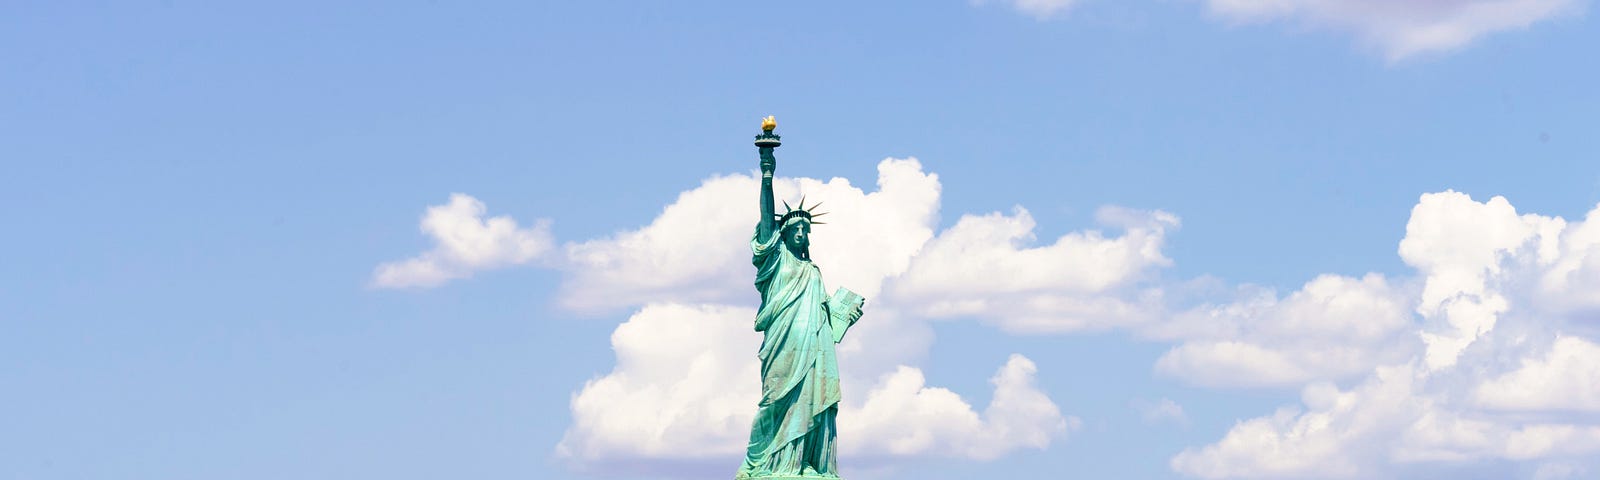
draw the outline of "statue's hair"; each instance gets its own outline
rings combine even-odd
[[[778,224],[780,229],[785,228],[793,222],[798,222],[803,221],[809,224],[816,225],[825,224],[822,222],[818,222],[813,219],[827,214],[826,212],[820,213],[812,213],[816,208],[821,205],[821,202],[814,204],[810,210],[806,209],[804,203],[805,198],[803,195],[797,207],[791,207],[784,201],[786,212],[780,215],[774,215],[774,219]]]

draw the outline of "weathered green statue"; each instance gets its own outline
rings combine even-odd
[[[841,287],[831,298],[824,288],[820,271],[811,261],[808,248],[813,218],[821,215],[806,210],[803,198],[798,207],[776,215],[772,181],[776,161],[772,151],[779,145],[779,137],[771,132],[777,125],[771,116],[763,121],[763,134],[756,137],[761,159],[762,181],[760,195],[761,214],[751,244],[757,273],[755,283],[762,300],[753,328],[765,334],[759,353],[762,378],[762,396],[752,429],[745,460],[738,472],[737,479],[838,478],[836,456],[836,418],[841,394],[835,345],[862,314],[863,298]]]

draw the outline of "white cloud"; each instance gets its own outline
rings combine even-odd
[[[1190,383],[1212,387],[1231,386],[1277,386],[1299,384],[1320,375],[1296,364],[1296,359],[1290,358],[1291,353],[1251,343],[1235,341],[1207,341],[1203,342],[1190,342],[1173,348],[1159,358],[1155,367],[1157,371]]]
[[[1187,449],[1172,459],[1171,466],[1181,473],[1208,478],[1261,478],[1306,477],[1366,478],[1393,476],[1398,468],[1500,459],[1539,466],[1527,473],[1544,479],[1591,470],[1600,454],[1600,425],[1590,413],[1600,410],[1600,345],[1565,329],[1571,308],[1584,308],[1585,302],[1557,301],[1565,295],[1587,296],[1549,279],[1551,270],[1562,269],[1561,277],[1588,279],[1596,268],[1586,259],[1594,252],[1589,221],[1571,225],[1558,218],[1518,214],[1503,197],[1479,203],[1456,191],[1423,195],[1413,212],[1400,248],[1400,257],[1419,271],[1423,285],[1414,309],[1423,320],[1415,336],[1426,346],[1406,360],[1379,367],[1348,391],[1323,381],[1304,388],[1301,405],[1239,423],[1215,444]],[[1598,207],[1588,218],[1597,219]]]
[[[1064,417],[1054,403],[1035,385],[1036,367],[1032,361],[1014,353],[990,381],[996,387],[990,403],[981,416],[956,394],[944,388],[927,387],[921,370],[903,366],[882,378],[867,394],[861,407],[843,410],[841,417],[841,443],[850,454],[873,456],[934,454],[990,461],[1018,448],[1046,448],[1054,438],[1082,424],[1076,417]]]
[[[1454,365],[1464,348],[1483,334],[1495,328],[1498,319],[1510,306],[1508,297],[1494,285],[1510,275],[1506,268],[1518,263],[1548,264],[1560,257],[1559,234],[1567,225],[1563,220],[1535,215],[1518,215],[1506,199],[1497,196],[1481,204],[1460,192],[1448,191],[1423,195],[1412,211],[1399,251],[1401,259],[1418,270],[1426,281],[1416,311],[1433,324],[1420,338],[1427,344],[1426,363],[1431,368],[1438,369]]]
[[[618,363],[610,373],[587,382],[571,401],[573,421],[556,452],[579,468],[604,469],[613,464],[653,464],[657,474],[693,474],[737,467],[726,462],[743,452],[759,396],[759,364],[752,353],[761,340],[752,327],[754,309],[715,305],[650,304],[628,319],[611,336]],[[1080,422],[1076,418],[1063,416],[1056,405],[1035,385],[1036,366],[1024,357],[1014,354],[990,381],[996,386],[990,403],[981,416],[960,396],[946,389],[926,386],[920,369],[901,365],[868,389],[846,388],[840,414],[841,444],[845,456],[866,459],[941,454],[988,461],[1020,448],[1042,448]],[[848,361],[843,361],[846,387],[863,383]]]
[[[467,277],[478,271],[528,263],[548,251],[553,244],[548,221],[540,220],[526,228],[520,228],[510,216],[498,216],[485,219],[486,207],[482,202],[466,194],[454,193],[447,204],[429,207],[421,220],[420,229],[435,241],[435,247],[429,251],[408,259],[380,264],[374,271],[370,284],[379,288],[432,287],[454,279]]]
[[[1064,332],[1135,324],[1152,318],[1161,293],[1158,289],[1140,289],[1136,283],[1150,278],[1156,269],[1172,264],[1161,252],[1166,232],[1179,226],[1177,217],[1162,211],[1145,212],[1113,207],[1102,208],[1096,216],[1102,224],[1123,228],[1122,236],[1109,238],[1095,230],[1065,234],[1049,245],[1030,247],[1036,222],[1026,210],[1017,206],[1011,214],[966,215],[925,245],[905,273],[895,281],[889,293],[897,304],[915,306],[915,313],[931,317],[976,316],[1012,332]]]
[[[1217,443],[1198,449],[1187,449],[1172,459],[1171,466],[1175,471],[1204,478],[1371,478],[1371,466],[1383,456],[1386,439],[1396,437],[1420,406],[1413,396],[1410,369],[1403,367],[1380,367],[1373,377],[1356,390],[1343,393],[1329,383],[1314,384],[1305,388],[1303,395],[1307,410],[1284,408],[1269,416],[1247,420],[1237,424]]]
[[[1269,290],[1244,287],[1242,299],[1221,306],[1202,306],[1176,315],[1170,320],[1145,328],[1146,335],[1187,339],[1158,358],[1155,370],[1189,383],[1210,386],[1296,386],[1319,380],[1336,380],[1362,376],[1377,366],[1406,360],[1415,350],[1414,326],[1404,291],[1391,286],[1382,275],[1369,274],[1360,279],[1334,275],[1321,275],[1287,297],[1280,300]]]
[[[1585,1],[1581,0],[1440,0],[1418,1],[1370,0],[1206,0],[1207,9],[1213,14],[1234,22],[1259,22],[1283,19],[1314,27],[1350,31],[1364,44],[1379,49],[1392,61],[1420,54],[1451,51],[1466,46],[1479,37],[1499,32],[1524,29],[1536,23],[1583,11]]]
[[[1487,408],[1528,411],[1562,410],[1600,412],[1600,345],[1575,336],[1561,336],[1555,340],[1546,354],[1542,356],[1522,358],[1520,368],[1484,382],[1475,389],[1474,396],[1479,403]]]
[[[1546,267],[1539,279],[1539,295],[1536,300],[1557,310],[1578,311],[1594,311],[1600,308],[1600,206],[1589,212],[1583,221],[1569,227],[1559,218],[1544,223],[1543,227],[1550,230],[1561,230],[1559,241],[1552,235],[1546,235],[1541,241],[1539,262]],[[1559,245],[1556,249],[1552,244]]]
[[[642,308],[614,331],[611,340],[618,362],[611,373],[587,382],[571,401],[573,423],[558,447],[558,454],[582,463],[641,458],[667,459],[723,456],[734,459],[744,446],[759,397],[759,365],[753,353],[761,338],[751,325],[756,311],[751,308],[710,305],[695,306],[659,304]]]
[[[710,178],[696,188],[683,193],[647,226],[605,238],[567,245],[568,277],[563,287],[562,302],[571,309],[588,310],[629,307],[657,301],[696,302],[737,302],[754,300],[748,242],[759,215],[756,201],[759,183],[753,175],[732,175]],[[773,183],[780,199],[796,206],[803,196],[810,205],[823,202],[821,210],[828,213],[814,232],[812,251],[829,287],[846,286],[873,301],[884,278],[903,272],[912,255],[930,238],[937,211],[940,186],[936,175],[924,173],[917,159],[886,159],[878,164],[878,191],[867,193],[840,177],[824,182],[807,178],[780,178]]]
[[[1022,13],[1042,20],[1047,19],[1066,12],[1075,7],[1079,0],[997,0],[1003,3],[1010,4],[1011,7]],[[995,0],[972,0],[973,5],[982,5]]]
[[[758,364],[753,353],[761,338],[752,329],[753,309],[745,306],[755,302],[747,241],[756,221],[756,179],[747,175],[716,177],[683,194],[647,226],[606,238],[568,245],[566,304],[577,309],[625,307],[645,303],[611,338],[618,360],[615,369],[586,383],[571,400],[573,421],[556,452],[578,469],[642,469],[656,475],[696,476],[731,469],[725,459],[737,457],[746,443],[759,392]],[[933,335],[923,319],[881,290],[904,273],[932,236],[939,202],[939,182],[913,159],[880,162],[877,192],[865,192],[845,180],[779,179],[774,187],[793,204],[803,195],[830,213],[814,231],[812,250],[829,286],[846,286],[869,298],[869,311],[838,347],[845,398],[841,404],[840,443],[849,468],[893,465],[895,458],[937,455],[989,460],[1021,448],[1043,448],[1076,426],[1035,384],[1036,365],[1014,354],[991,380],[996,390],[981,414],[952,390],[926,385],[921,370],[911,365],[925,355]],[[1129,221],[1110,212],[1107,222]]]
[[[1172,469],[1200,477],[1386,476],[1400,467],[1497,459],[1531,464],[1528,474],[1550,479],[1592,472],[1599,449],[1600,346],[1582,333],[1600,300],[1600,206],[1581,223],[1517,212],[1501,197],[1479,203],[1456,191],[1421,196],[1398,252],[1419,276],[1399,284],[1381,275],[1317,277],[1286,297],[1258,287],[1240,286],[1230,299],[1167,315],[1168,294],[1191,286],[1159,283],[1166,234],[1179,224],[1170,213],[1104,208],[1098,218],[1121,233],[1072,232],[1047,245],[1032,245],[1035,223],[1027,211],[964,217],[935,237],[939,182],[914,160],[888,160],[879,164],[878,191],[867,193],[843,180],[782,179],[778,186],[793,202],[803,193],[832,212],[812,246],[829,284],[862,291],[875,306],[839,347],[846,396],[841,415],[843,453],[864,465],[888,465],[905,456],[936,455],[988,460],[1022,448],[1044,448],[1079,425],[1035,385],[1035,364],[1016,354],[994,376],[995,394],[981,413],[953,391],[927,384],[916,364],[933,340],[927,318],[973,316],[1015,332],[1034,333],[1124,327],[1148,338],[1181,342],[1156,362],[1156,370],[1192,383],[1215,386],[1304,386],[1300,405],[1239,423],[1216,443],[1186,450],[1171,460]],[[742,450],[758,392],[750,291],[745,242],[754,218],[754,177],[716,177],[685,193],[647,227],[567,246],[565,304],[578,309],[644,306],[613,333],[617,367],[585,384],[572,398],[573,421],[557,451],[578,469],[636,468],[693,476],[732,468],[720,462]],[[387,287],[432,285],[485,269],[531,262],[551,248],[547,222],[521,229],[510,217],[485,218],[484,204],[459,193],[446,205],[430,207],[421,227],[438,245],[416,258],[380,265],[372,282]],[[1183,407],[1166,399],[1138,407],[1148,422],[1183,422]],[[1335,384],[1365,376],[1346,390]]]

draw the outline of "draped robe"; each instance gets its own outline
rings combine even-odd
[[[745,460],[737,478],[774,477],[810,477],[837,478],[835,424],[840,393],[835,344],[825,303],[828,299],[818,268],[808,260],[799,259],[783,245],[780,232],[774,232],[765,243],[757,236],[752,238],[753,262],[757,268],[755,285],[763,300],[755,320],[755,330],[765,333],[758,355],[761,362],[762,396],[752,429]]]

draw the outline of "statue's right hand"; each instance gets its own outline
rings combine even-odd
[[[775,170],[776,159],[771,154],[771,148],[764,148],[761,156],[760,165],[763,172],[771,172]]]

